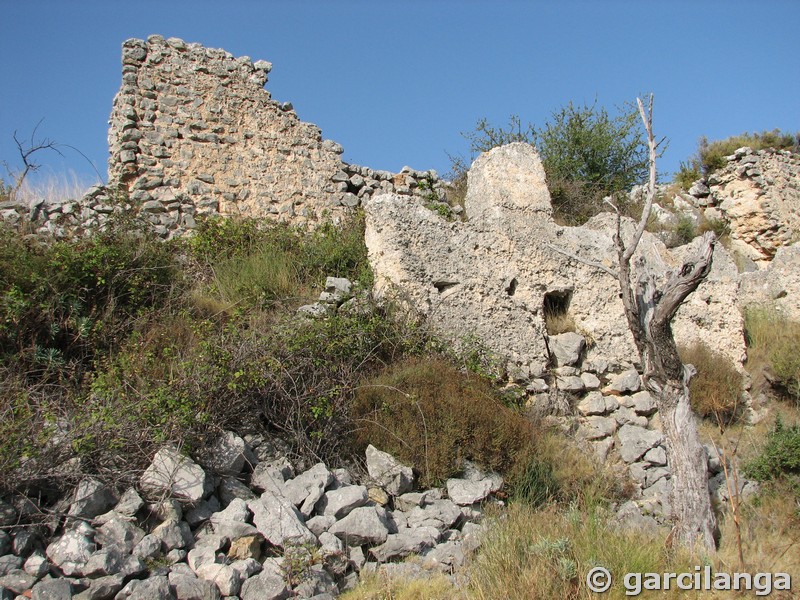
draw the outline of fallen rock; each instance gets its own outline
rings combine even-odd
[[[413,472],[411,468],[402,464],[389,454],[381,451],[370,445],[366,449],[367,470],[370,476],[391,496],[398,496],[410,491],[413,486]]]
[[[354,509],[347,516],[333,524],[327,531],[337,536],[348,545],[381,544],[385,542],[389,534],[389,526],[384,511],[375,507],[367,506]]]
[[[141,477],[140,482],[141,489],[147,493],[157,496],[161,494],[168,493],[179,499],[192,503],[200,501],[206,493],[206,475],[203,469],[189,458],[181,455],[175,448],[167,447],[158,451],[154,457],[152,462]]]

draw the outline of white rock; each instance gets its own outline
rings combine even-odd
[[[206,475],[203,469],[189,458],[182,455],[173,448],[167,447],[158,451],[154,457],[152,462],[141,477],[140,481],[141,489],[147,493],[155,495],[169,493],[179,499],[193,503],[201,500],[205,494],[206,486]]]
[[[367,469],[370,476],[392,496],[398,496],[412,490],[413,483],[413,472],[411,468],[402,464],[389,454],[369,445],[366,450]]]

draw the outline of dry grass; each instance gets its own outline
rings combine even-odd
[[[468,598],[467,592],[458,589],[445,575],[432,575],[424,579],[391,576],[384,574],[371,574],[362,578],[357,588],[340,596],[340,600],[456,600]]]
[[[746,367],[753,377],[755,386],[761,386],[768,381],[775,390],[796,403],[800,403],[800,323],[789,321],[775,307],[749,307],[745,312],[745,328],[748,347],[748,358]]]
[[[74,171],[70,171],[37,178],[37,181],[33,182],[26,180],[16,194],[16,201],[25,204],[29,204],[35,200],[45,198],[51,205],[71,200],[77,200],[83,197],[88,188],[97,181],[78,176]]]
[[[743,376],[731,361],[724,356],[711,350],[702,343],[697,343],[689,347],[680,349],[682,362],[694,365],[698,373],[692,380],[690,386],[691,403],[695,413],[704,418],[713,420],[723,430],[742,415]]]

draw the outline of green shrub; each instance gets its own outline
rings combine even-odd
[[[800,425],[795,424],[787,426],[778,418],[773,429],[768,435],[760,455],[745,465],[745,474],[749,477],[763,481],[767,481],[783,477],[792,480],[796,495],[800,496]]]
[[[723,429],[739,418],[744,407],[741,402],[744,381],[742,375],[727,357],[711,350],[701,342],[680,350],[681,362],[694,365],[698,374],[690,381],[690,400],[694,412],[703,418],[712,419]]]
[[[778,149],[789,149],[797,152],[800,145],[800,133],[792,134],[775,130],[752,133],[745,133],[720,140],[710,141],[705,137],[700,138],[697,150],[687,163],[681,163],[680,171],[676,174],[675,181],[680,183],[686,189],[701,175],[705,176],[725,166],[727,162],[726,157],[732,155],[738,149],[742,147],[750,147],[755,151],[769,148]]]
[[[470,154],[474,156],[498,146],[514,142],[525,142],[536,146],[542,158],[556,218],[568,225],[580,225],[593,216],[609,209],[603,203],[603,197],[613,195],[624,214],[635,217],[636,207],[629,203],[624,193],[646,177],[649,165],[646,147],[636,105],[625,105],[612,116],[606,109],[595,104],[579,106],[571,103],[554,112],[541,129],[529,124],[523,128],[519,116],[512,116],[507,127],[494,127],[485,118],[478,121],[474,131],[461,133],[470,143]],[[452,171],[451,178],[460,182],[468,162],[460,157],[451,157]]]
[[[355,397],[353,416],[358,429],[355,433],[356,452],[360,454],[369,443],[392,454],[420,472],[420,486],[437,485],[460,472],[463,459],[473,460],[485,468],[510,474],[520,462],[527,464],[528,454],[533,448],[535,429],[523,416],[505,407],[485,381],[475,376],[461,373],[443,359],[411,358],[390,366],[379,375],[361,383]]]
[[[748,366],[751,372],[759,370],[775,389],[796,403],[800,403],[800,323],[789,321],[774,307],[760,307],[752,306],[745,309],[745,334],[748,347]]]

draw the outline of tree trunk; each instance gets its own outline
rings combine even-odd
[[[668,381],[656,397],[663,431],[667,444],[667,461],[671,471],[671,507],[675,524],[671,537],[674,544],[697,550],[714,550],[716,546],[716,521],[711,506],[708,488],[707,460],[705,450],[699,442],[695,419],[690,406],[688,391],[682,382]]]

